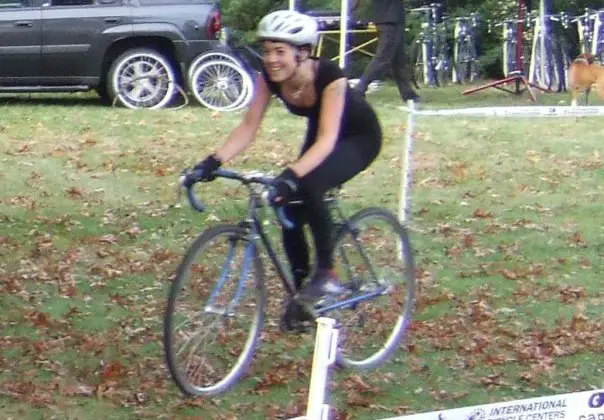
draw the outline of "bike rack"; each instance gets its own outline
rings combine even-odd
[[[466,90],[461,95],[468,95],[491,87],[518,95],[523,93],[525,90],[528,91],[532,101],[536,101],[535,93],[530,88],[535,88],[548,93],[548,90],[529,82],[523,70],[522,55],[522,44],[523,26],[522,21],[523,9],[525,5],[525,0],[517,0],[517,10],[516,51],[516,70],[511,72],[509,76],[503,79],[491,82],[479,87]],[[513,82],[515,83],[515,89],[511,90],[501,86],[506,85]],[[522,84],[525,88],[520,88]]]
[[[369,56],[374,55],[364,48],[378,41],[377,36],[356,46],[347,49],[348,45],[347,39],[349,33],[376,34],[377,30],[374,24],[369,22],[362,28],[349,29],[349,0],[340,0],[340,12],[338,13],[333,11],[327,12],[322,17],[320,12],[314,11],[307,12],[307,14],[315,19],[318,24],[325,23],[331,26],[337,26],[337,29],[318,29],[319,41],[315,51],[316,55],[321,55],[322,49],[325,41],[330,41],[339,43],[339,54],[331,58],[331,60],[337,60],[341,69],[345,69],[347,56],[354,52],[359,52]],[[296,0],[289,0],[289,10],[296,10]],[[339,34],[339,40],[334,36]]]

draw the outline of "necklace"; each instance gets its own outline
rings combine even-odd
[[[297,90],[291,92],[292,97],[293,97],[296,99],[298,99],[301,95],[303,91],[306,86],[306,83],[302,83],[298,89],[297,87]]]

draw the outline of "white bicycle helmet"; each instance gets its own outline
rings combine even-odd
[[[262,18],[258,26],[257,37],[262,40],[270,40],[286,42],[296,46],[309,45],[316,45],[318,40],[318,26],[316,21],[312,18],[296,11],[285,10],[281,10],[270,13]]]

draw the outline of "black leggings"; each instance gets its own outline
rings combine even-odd
[[[332,244],[333,234],[333,225],[328,207],[324,200],[324,196],[327,191],[344,183],[366,168],[378,155],[381,144],[381,134],[370,136],[347,137],[339,140],[334,149],[320,165],[299,180],[299,198],[303,204],[286,205],[284,209],[286,216],[296,225],[291,229],[283,229],[283,242],[285,250],[297,283],[304,277],[310,274],[309,252],[303,229],[306,222],[310,226],[316,250],[316,261],[318,269],[328,269],[333,268]]]

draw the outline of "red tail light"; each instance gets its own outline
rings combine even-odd
[[[208,20],[206,28],[206,32],[209,39],[215,39],[219,38],[220,34],[221,26],[221,19],[220,12],[217,10],[212,12]]]

